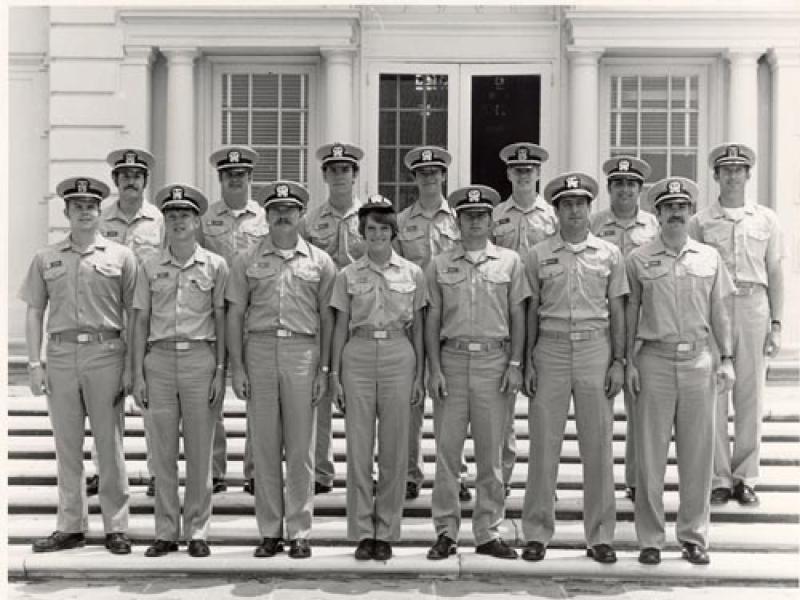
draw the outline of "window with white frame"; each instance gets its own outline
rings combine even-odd
[[[609,155],[631,154],[647,161],[653,170],[648,182],[651,183],[668,176],[684,176],[696,181],[701,147],[701,76],[697,73],[676,74],[668,72],[643,74],[631,73],[611,74],[609,80]]]
[[[300,72],[222,72],[220,84],[220,134],[221,144],[244,144],[253,147],[259,155],[253,176],[254,198],[260,186],[278,179],[289,179],[308,186],[309,119],[309,74]]]

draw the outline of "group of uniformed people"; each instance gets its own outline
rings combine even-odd
[[[614,563],[613,398],[623,389],[627,416],[625,492],[634,503],[640,563],[657,564],[665,537],[663,490],[669,443],[674,429],[680,486],[677,537],[687,561],[706,564],[710,506],[734,498],[744,505],[755,505],[765,361],[780,348],[783,248],[774,212],[745,198],[745,189],[756,154],[742,143],[717,146],[708,158],[720,191],[718,199],[696,215],[697,185],[684,177],[656,181],[647,193],[655,215],[639,208],[639,197],[652,169],[634,156],[613,156],[603,164],[611,207],[590,215],[599,183],[582,171],[560,174],[537,193],[540,171],[549,154],[538,145],[520,141],[501,150],[513,194],[503,202],[494,188],[475,184],[441,195],[452,156],[439,146],[414,147],[404,158],[419,191],[417,201],[397,215],[391,200],[377,195],[361,203],[353,192],[363,151],[350,143],[325,144],[317,151],[329,197],[308,212],[309,194],[300,183],[279,180],[268,185],[257,203],[250,193],[257,153],[247,146],[225,146],[211,155],[223,196],[213,206],[195,186],[172,182],[154,194],[154,206],[142,200],[154,159],[145,149],[123,148],[108,154],[119,199],[101,212],[109,187],[92,177],[71,177],[57,187],[71,231],[65,239],[36,252],[19,295],[29,306],[26,323],[31,391],[47,394],[58,465],[57,531],[32,545],[37,553],[83,546],[87,527],[87,494],[98,493],[109,552],[126,555],[129,493],[123,452],[124,398],[131,393],[143,416],[150,476],[147,494],[155,496],[155,540],[144,555],[164,556],[186,539],[190,556],[205,557],[213,493],[225,490],[225,432],[221,413],[227,375],[236,396],[246,401],[245,491],[254,495],[260,542],[255,557],[274,557],[288,543],[291,558],[309,557],[314,495],[332,490],[331,406],[345,414],[347,469],[347,524],[357,560],[387,560],[400,537],[403,501],[418,497],[423,478],[420,444],[425,397],[432,397],[437,451],[431,510],[437,538],[427,554],[434,561],[457,553],[462,501],[469,499],[463,444],[471,431],[477,472],[472,527],[477,552],[500,558],[519,556],[499,535],[515,459],[514,408],[518,392],[529,397],[530,450],[522,517],[525,560],[541,561],[554,534],[557,473],[568,410],[573,401],[583,468],[586,554],[600,563]],[[84,486],[83,445],[85,415],[93,432],[97,475]],[[187,470],[182,518],[177,487],[180,431]],[[735,414],[734,449],[731,455],[726,418],[731,387]],[[46,370],[40,359],[46,309]]]

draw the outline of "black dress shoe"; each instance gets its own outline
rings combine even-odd
[[[251,495],[255,495],[255,489],[254,478],[246,479],[243,485],[243,491]]]
[[[210,550],[209,546],[205,540],[194,539],[189,541],[188,548],[188,554],[192,557],[206,557],[210,555]]]
[[[86,478],[86,496],[92,496],[97,495],[99,490],[99,475],[94,475]]]
[[[144,555],[147,557],[160,557],[165,555],[170,552],[174,552],[178,550],[178,542],[157,539],[151,546],[147,548]]]
[[[509,484],[504,484],[504,493],[505,497],[509,497],[511,493],[511,485]]]
[[[682,543],[682,557],[692,564],[705,565],[710,563],[710,558],[706,550],[702,546],[687,542]]]
[[[375,540],[370,538],[363,538],[359,543],[356,550],[354,555],[356,559],[362,561],[366,560],[370,560],[373,558],[375,545]]]
[[[636,488],[632,486],[627,486],[625,489],[625,495],[631,502],[635,502],[636,492]]]
[[[273,557],[278,553],[283,551],[284,548],[282,539],[273,537],[265,537],[260,545],[254,550],[254,557],[261,558]]]
[[[146,491],[146,496],[150,497],[154,497],[156,492],[155,489],[155,478],[154,476],[149,479],[149,480]]]
[[[332,491],[332,486],[326,485],[315,481],[314,488],[314,495],[319,494],[328,493]]]
[[[543,560],[546,554],[546,547],[543,543],[536,541],[527,542],[526,548],[522,551],[522,559],[528,561],[534,562]]]
[[[598,544],[586,549],[587,556],[600,563],[607,564],[615,563],[617,561],[617,557],[614,548],[607,544]]]
[[[456,554],[457,550],[457,546],[456,542],[445,534],[440,534],[434,544],[429,550],[426,557],[430,560],[438,560],[445,559],[452,555]]]
[[[385,561],[389,560],[392,556],[392,551],[391,544],[388,542],[380,540],[375,540],[373,558],[378,561]]]
[[[497,538],[476,547],[476,553],[489,555],[497,558],[508,559],[514,559],[518,558],[518,553],[501,539]]]
[[[290,558],[299,559],[309,558],[312,554],[310,544],[308,540],[303,538],[296,538],[298,539],[291,540],[288,555]]]
[[[727,503],[731,497],[731,490],[728,488],[719,487],[712,490],[710,497],[710,505],[723,505]]]
[[[131,541],[125,533],[121,532],[113,532],[115,533],[106,534],[105,539],[105,547],[113,554],[131,554]]]
[[[33,552],[50,552],[82,547],[85,545],[85,537],[83,533],[69,533],[55,531],[50,536],[36,540],[32,545]]]
[[[221,478],[212,478],[212,493],[216,494],[217,493],[223,492],[227,490],[227,485],[225,479],[220,477]]]
[[[759,506],[759,498],[752,487],[740,481],[741,482],[736,483],[733,489],[732,497],[738,501],[740,505],[747,506]]]
[[[658,565],[661,561],[661,554],[660,550],[656,548],[649,547],[641,550],[639,554],[638,560],[641,564],[650,565]]]
[[[467,486],[465,481],[461,481],[459,489],[459,501],[466,502],[472,500],[472,494]]]
[[[412,500],[418,498],[419,494],[419,488],[417,483],[413,482],[407,482],[406,485],[405,500]]]

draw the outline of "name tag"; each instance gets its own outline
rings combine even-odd
[[[119,232],[115,230],[110,230],[105,233],[105,237],[109,237],[107,238],[113,237],[117,237],[119,236]]]
[[[169,272],[167,271],[162,271],[164,272],[160,272],[156,273],[156,279],[167,278],[169,277]]]
[[[415,231],[419,228],[415,225],[410,225],[410,226],[405,227],[406,231],[411,232]]]
[[[552,257],[554,258],[549,258],[544,260],[539,263],[544,266],[548,265],[557,264],[559,263],[559,258],[557,257]]]
[[[656,267],[661,265],[661,260],[654,260],[646,263],[646,268]]]
[[[498,224],[501,225],[505,224],[510,223],[511,219],[509,218],[503,218],[498,221]]]
[[[609,230],[603,230],[600,234],[601,237],[612,237],[616,234],[615,230],[611,229]]]
[[[211,226],[222,226],[225,224],[224,221],[220,220],[213,220],[209,222],[210,227]]]
[[[327,223],[322,223],[318,224],[317,229],[321,230],[324,229],[328,229],[329,227],[329,223],[325,222]]]
[[[264,268],[272,266],[270,265],[272,264],[268,261],[263,261],[261,262],[257,262],[255,266],[259,268]]]
[[[48,264],[47,268],[51,268],[58,267],[62,266],[63,262],[60,260],[56,260],[58,261],[54,261]]]
[[[448,267],[445,272],[448,273],[457,273],[459,272],[459,268],[457,267]]]

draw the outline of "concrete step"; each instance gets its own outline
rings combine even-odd
[[[82,548],[54,553],[34,554],[27,545],[10,545],[8,552],[8,574],[10,578],[87,578],[144,578],[178,574],[182,577],[221,576],[233,578],[287,576],[298,579],[381,576],[418,578],[507,577],[569,578],[573,580],[623,581],[648,583],[661,582],[715,585],[755,582],[792,586],[797,584],[797,564],[795,555],[752,552],[713,552],[710,566],[691,565],[675,551],[663,553],[661,564],[655,567],[638,564],[636,551],[621,551],[616,565],[601,565],[585,557],[582,551],[552,549],[544,561],[533,563],[520,560],[502,560],[477,554],[466,548],[448,560],[430,561],[425,558],[428,546],[396,547],[394,558],[386,562],[354,560],[352,547],[314,547],[312,560],[292,560],[284,553],[270,559],[252,558],[253,546],[213,546],[211,560],[192,559],[183,550],[158,559],[143,557],[144,547],[137,547],[132,555],[113,556],[100,546],[92,545]]]
[[[764,492],[759,495],[761,504],[757,507],[743,507],[734,501],[722,506],[712,506],[711,513],[712,522],[800,523],[800,494],[791,492]],[[28,486],[16,485],[8,495],[8,514],[55,514],[57,502],[57,489],[52,486]],[[214,496],[213,514],[254,514],[254,498],[237,487]],[[559,490],[556,505],[556,518],[564,520],[583,519],[583,494],[581,490]],[[346,490],[338,488],[329,493],[316,495],[313,514],[320,516],[346,516]],[[431,490],[424,488],[417,499],[405,502],[403,516],[429,518],[431,514]],[[131,486],[130,511],[136,514],[148,514],[153,512],[153,499],[145,495],[145,486]],[[514,489],[506,500],[506,518],[520,518],[524,494],[524,490]],[[678,507],[678,491],[666,491],[664,495],[664,508],[668,520],[675,521]],[[633,517],[633,504],[619,493],[617,499],[617,518],[621,521],[631,521]],[[89,513],[99,513],[99,499],[95,496],[88,499]],[[462,503],[462,514],[464,518],[471,517],[474,501]]]
[[[9,436],[53,436],[49,415],[12,415],[7,418],[7,432]],[[762,443],[781,442],[800,442],[800,428],[793,422],[770,421],[763,424],[762,431]],[[226,437],[231,439],[244,437],[246,433],[246,419],[242,416],[227,416],[225,420]],[[143,417],[132,414],[125,417],[125,437],[144,437]],[[517,418],[514,427],[517,439],[530,439],[529,424],[527,418]],[[613,422],[613,439],[619,441],[625,439],[627,423],[621,420]],[[334,437],[343,438],[346,430],[344,419],[334,419],[332,428]],[[565,439],[570,440],[577,439],[577,425],[573,419],[566,423]],[[423,437],[430,439],[434,437],[433,419],[426,419],[423,423]],[[733,440],[734,430],[733,421],[728,423],[729,438]],[[91,429],[87,418],[85,430],[86,435],[91,435]]]
[[[14,459],[6,461],[6,471],[9,485],[56,485],[56,461],[36,459]],[[762,466],[757,491],[790,492],[800,491],[800,466]],[[581,463],[564,463],[559,467],[558,482],[559,489],[582,489],[583,476]],[[126,465],[129,481],[133,484],[144,484],[149,476],[145,459],[127,460]],[[243,464],[241,460],[229,460],[226,477],[227,482],[232,488],[243,485]],[[665,478],[666,489],[674,490],[678,487],[677,465],[672,464],[667,466]],[[524,489],[528,474],[522,466],[513,470],[511,484],[513,488]],[[432,487],[435,474],[435,462],[425,462],[423,470],[424,476],[423,489]],[[336,475],[334,487],[344,487],[346,483],[347,467],[346,461],[335,465]],[[624,464],[615,464],[614,469],[617,490],[624,488]],[[182,459],[178,464],[179,476],[183,483],[185,475],[185,463]],[[87,475],[94,474],[95,470],[93,463],[87,462],[86,467]],[[471,486],[475,475],[473,466],[468,478]]]
[[[37,436],[14,436],[8,440],[9,450],[8,459],[22,458],[55,459],[55,453],[53,437]],[[761,465],[767,465],[800,466],[800,444],[788,442],[763,443],[761,450]],[[144,437],[126,437],[123,443],[127,459],[143,459],[146,455],[146,443]],[[579,462],[578,440],[565,440],[562,447],[561,462]],[[243,457],[245,440],[241,438],[233,438],[227,440],[227,446],[229,459],[239,460]],[[435,461],[435,439],[422,439],[421,450],[425,461]],[[335,461],[344,461],[346,456],[346,441],[342,438],[334,438],[332,445]],[[529,440],[517,440],[517,463],[524,463],[528,462]],[[613,446],[614,462],[619,463],[624,461],[625,441],[614,441]],[[465,454],[467,461],[474,461],[473,444],[465,444]],[[88,459],[91,447],[91,439],[87,437],[84,441],[84,454]],[[675,447],[671,444],[669,452],[669,462],[675,462]]]
[[[796,552],[800,546],[800,525],[780,523],[716,523],[712,532],[711,551],[772,552]],[[214,515],[210,528],[209,543],[222,545],[255,546],[260,542],[255,517],[248,515]],[[8,539],[10,544],[24,544],[52,533],[54,523],[51,515],[8,515]],[[322,546],[355,546],[354,542],[348,539],[346,521],[338,517],[319,517],[314,520],[312,537],[314,544]],[[403,520],[401,546],[423,546],[433,544],[435,533],[431,518],[409,517]],[[582,521],[558,521],[550,548],[585,548],[585,538]],[[154,520],[152,515],[135,514],[130,516],[128,533],[134,544],[150,544],[154,538]],[[636,550],[638,546],[633,522],[621,522],[617,523],[614,546],[619,549]],[[518,519],[505,519],[501,526],[501,535],[507,542],[521,545],[525,543],[521,523]],[[87,534],[89,543],[102,544],[104,537],[101,518],[92,516]],[[470,522],[465,520],[460,541],[461,546],[475,546]],[[671,537],[667,543],[667,550],[678,550],[681,546]]]

